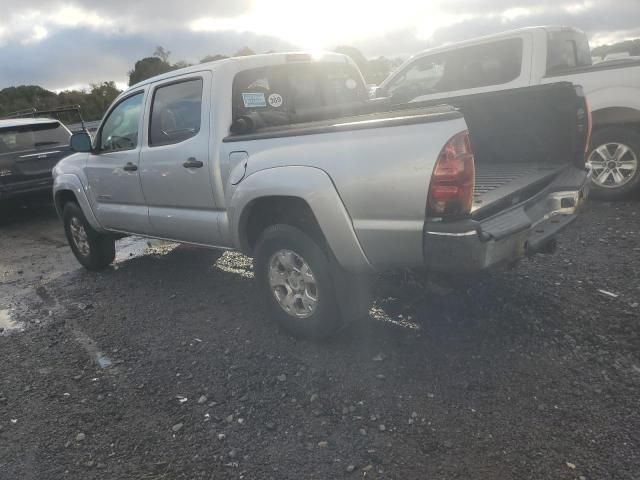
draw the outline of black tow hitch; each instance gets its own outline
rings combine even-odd
[[[544,242],[534,244],[527,242],[526,247],[526,255],[531,256],[537,254],[553,254],[556,252],[558,244],[556,238],[551,238]]]

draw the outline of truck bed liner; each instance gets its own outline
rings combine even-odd
[[[561,170],[565,169],[567,165],[534,164],[522,163],[494,163],[485,165],[481,164],[476,165],[476,182],[474,192],[474,202],[472,213],[475,217],[483,213],[489,213],[493,206],[517,203],[523,199],[523,194],[532,195],[542,188],[558,175]]]

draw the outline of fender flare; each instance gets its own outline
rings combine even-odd
[[[232,244],[245,253],[250,253],[244,230],[244,221],[252,203],[264,197],[280,196],[295,197],[302,199],[309,205],[324,235],[331,250],[342,267],[355,271],[372,271],[373,269],[364,252],[357,237],[350,217],[329,175],[319,168],[303,166],[287,166],[260,170],[251,174],[242,181],[232,194],[228,209],[229,229]]]
[[[53,187],[53,192],[55,207],[59,216],[62,217],[62,207],[59,200],[59,194],[64,191],[69,191],[73,193],[80,207],[91,227],[98,231],[105,231],[102,227],[95,216],[85,192],[81,181],[77,175],[73,174],[63,174],[55,176]]]

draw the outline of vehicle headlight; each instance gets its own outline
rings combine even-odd
[[[9,169],[0,169],[0,177],[6,177],[12,175],[12,171]]]

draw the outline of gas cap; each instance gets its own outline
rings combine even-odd
[[[228,171],[229,173],[228,180],[231,185],[236,185],[242,181],[246,173],[247,164],[248,160],[248,156],[247,152],[231,152],[229,158]]]

